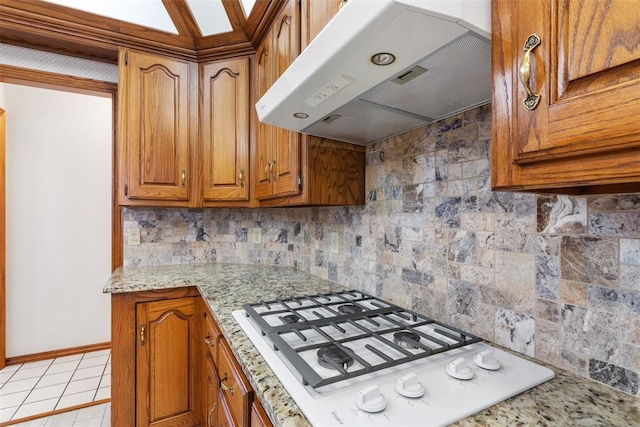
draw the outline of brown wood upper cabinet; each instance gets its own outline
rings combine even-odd
[[[365,147],[300,134],[259,123],[255,173],[257,177],[257,198],[262,206],[325,205],[349,205],[364,204],[365,164]],[[289,0],[258,47],[256,55],[257,71],[256,99],[260,98],[286,69],[299,53],[301,45],[303,50],[337,12],[340,0],[304,0],[300,3],[296,0]]]
[[[120,53],[119,84],[119,108],[121,145],[126,156],[122,165],[124,202],[129,201],[133,204],[144,204],[145,200],[163,200],[166,204],[186,205],[193,196],[192,182],[194,175],[192,160],[197,124],[192,118],[198,109],[191,104],[192,93],[197,86],[196,69],[193,64],[183,61],[170,59],[155,55],[122,49]]]
[[[249,62],[248,57],[201,64],[200,100],[201,104],[201,147],[202,151],[201,162],[203,170],[202,192],[204,204],[215,206],[216,202],[237,201],[248,201],[250,172],[249,153]]]
[[[256,196],[258,200],[299,194],[301,187],[298,182],[300,171],[300,135],[294,132],[268,125],[261,122],[258,126],[258,134],[256,170],[257,181]],[[259,99],[295,59],[300,49],[300,13],[298,0],[289,0],[278,15],[269,31],[260,44],[257,51],[257,98]]]
[[[198,77],[198,64],[123,49],[120,54],[119,116],[122,124],[119,135],[123,143],[119,154],[123,184],[120,200],[123,205],[181,206],[186,207],[215,206],[248,206],[250,201],[249,124],[249,62],[247,57],[200,64]],[[198,111],[201,115],[198,128]]]
[[[640,122],[637,118],[640,100],[640,6],[626,0],[599,1],[595,0],[542,0],[533,2],[505,0],[492,0],[493,101],[492,152],[492,185],[495,190],[530,190],[574,193],[638,191],[640,187]],[[533,107],[536,95],[540,95],[537,106]],[[530,92],[529,106],[524,104]]]
[[[301,49],[304,50],[308,45],[334,16],[339,11],[340,5],[343,0],[301,0],[301,7],[302,20],[301,33]]]

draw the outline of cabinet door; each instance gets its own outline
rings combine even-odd
[[[205,358],[205,370],[204,374],[206,379],[205,390],[205,404],[203,413],[205,414],[205,427],[217,427],[219,424],[217,420],[221,409],[219,398],[219,380],[217,376],[215,364],[211,356],[208,352]]]
[[[218,376],[220,379],[220,393],[223,399],[236,426],[248,426],[250,421],[250,408],[253,397],[253,391],[250,386],[228,345],[222,339],[219,344],[218,371]]]
[[[189,91],[192,83],[190,65],[186,62],[138,52],[128,51],[127,60],[120,64],[125,70],[126,86],[124,103],[127,115],[126,150],[128,173],[126,196],[130,199],[169,200],[188,201],[190,196],[189,186],[191,175],[190,155],[191,149]]]
[[[494,112],[494,161],[498,168],[492,176],[495,187],[519,185],[523,188],[554,188],[589,185],[637,182],[640,177],[638,169],[640,141],[640,122],[634,119],[640,109],[640,6],[627,0],[544,0],[532,2],[496,0],[493,4]],[[540,96],[537,106],[531,110],[522,102],[527,96],[526,84],[531,92]],[[524,45],[529,39],[534,46],[528,54]]]
[[[239,201],[248,200],[249,156],[249,96],[248,89],[249,67],[247,58],[240,58],[201,65],[201,96],[202,104],[201,134],[203,178],[203,196],[205,201]]]
[[[193,426],[199,423],[197,406],[196,385],[197,375],[198,351],[201,347],[197,327],[196,298],[189,297],[171,300],[163,300],[137,304],[136,311],[138,330],[138,341],[136,359],[136,423],[138,427],[156,426],[160,427],[179,426]]]
[[[309,44],[334,16],[338,12],[342,0],[302,0],[301,5],[301,50],[304,50]]]
[[[300,171],[300,134],[281,128],[274,128],[274,140],[272,166],[273,195],[282,196],[299,194],[298,178]],[[273,46],[274,80],[283,74],[299,53],[300,45],[300,14],[298,0],[290,0],[275,21],[273,29]]]
[[[272,149],[274,127],[258,121],[258,130],[255,167],[253,175],[257,181],[256,190],[256,199],[262,199],[270,197],[272,193],[271,176],[270,166],[273,156]],[[257,81],[256,94],[258,100],[265,93],[273,82],[272,39],[272,30],[265,37],[259,46],[256,55],[257,71],[256,69]]]

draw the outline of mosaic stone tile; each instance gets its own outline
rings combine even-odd
[[[545,255],[538,255],[536,258],[536,295],[541,298],[557,300],[559,295],[559,259],[556,257]]]
[[[640,210],[640,194],[627,194],[625,195],[620,195],[619,209],[622,211],[635,211]]]
[[[626,265],[622,264],[620,267],[620,288],[630,290],[637,292],[640,292],[640,266],[636,265]]]
[[[542,233],[571,234],[583,234],[587,229],[587,203],[585,198],[579,198],[567,196],[554,196],[538,196],[537,202],[538,218],[538,223],[537,230]]]
[[[589,233],[593,235],[602,236],[610,236],[634,238],[640,238],[640,212],[632,212],[628,213],[595,213],[589,214]]]
[[[563,330],[562,341],[562,345],[566,348],[603,361],[611,361],[616,355],[618,344],[618,336],[617,332],[616,319],[608,314],[586,309],[581,307],[565,304],[561,313],[561,319]]]
[[[533,356],[535,352],[535,319],[509,310],[497,309],[495,315],[495,342],[506,347],[527,355]]]
[[[587,205],[589,212],[600,212],[617,211],[619,204],[619,195],[602,195],[600,196],[592,196],[587,199]]]
[[[620,239],[620,263],[640,265],[640,239]]]
[[[598,310],[619,314],[625,316],[640,316],[640,293],[622,290],[604,288],[597,286],[589,286],[588,291],[588,301],[589,307]]]
[[[589,359],[589,377],[595,380],[606,384],[633,395],[637,394],[638,390],[638,373],[595,359]]]
[[[476,312],[477,298],[477,290],[476,286],[469,283],[453,279],[449,279],[448,286],[448,293],[452,308],[455,312],[469,316],[475,316]]]
[[[593,237],[576,237],[563,236],[561,246],[560,265],[562,278],[577,281],[596,284],[613,287],[618,286],[619,275],[618,250],[618,243],[612,240]]]

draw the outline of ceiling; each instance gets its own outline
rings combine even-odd
[[[116,62],[118,47],[127,47],[194,61],[204,61],[254,52],[254,48],[269,22],[284,2],[283,0],[45,0],[1,0],[0,5],[0,42],[7,43],[110,62]]]

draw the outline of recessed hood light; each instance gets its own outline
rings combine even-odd
[[[376,54],[371,57],[371,62],[376,65],[380,66],[384,66],[392,64],[396,59],[395,55],[394,55],[390,53],[381,52]]]

